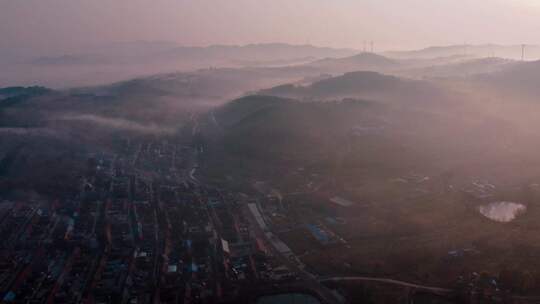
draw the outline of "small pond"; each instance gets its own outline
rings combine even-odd
[[[509,222],[513,220],[520,214],[524,213],[526,210],[526,206],[522,204],[513,202],[503,201],[494,202],[484,205],[478,206],[478,211],[484,216],[494,221],[501,222]]]

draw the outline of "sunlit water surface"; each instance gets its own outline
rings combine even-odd
[[[499,222],[509,222],[513,220],[520,214],[524,213],[526,210],[526,206],[519,203],[503,201],[498,201],[500,202],[495,202],[484,205],[478,207],[479,212],[484,216],[492,220]]]

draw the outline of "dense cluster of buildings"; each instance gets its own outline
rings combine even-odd
[[[280,261],[272,243],[265,238],[246,204],[241,202],[233,195],[202,186],[193,176],[197,166],[197,149],[169,140],[147,140],[143,141],[126,141],[118,154],[95,154],[89,156],[86,171],[81,179],[80,196],[71,200],[59,201],[43,200],[24,202],[0,201],[0,297],[3,303],[232,303],[244,293],[251,293],[260,286],[295,279],[294,272]]]

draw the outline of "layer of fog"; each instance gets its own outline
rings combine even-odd
[[[156,125],[157,124],[144,124],[126,119],[120,118],[108,117],[89,114],[74,114],[70,115],[65,115],[57,118],[57,120],[74,121],[88,122],[104,127],[111,128],[119,130],[127,131],[131,131],[143,134],[147,134],[164,135],[172,134],[176,131],[174,129]]]

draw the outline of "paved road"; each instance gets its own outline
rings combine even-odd
[[[304,285],[311,290],[315,291],[324,303],[329,304],[338,304],[343,302],[329,289],[325,286],[312,274],[298,267],[298,265],[293,261],[279,252],[274,246],[272,240],[270,240],[265,232],[257,223],[253,215],[248,209],[247,205],[243,208],[253,230],[259,238],[266,240],[269,249],[272,253],[272,255],[279,259],[279,261],[288,267],[292,271],[298,274]]]
[[[323,278],[319,280],[322,282],[327,282],[332,281],[336,282],[345,281],[353,281],[376,282],[397,285],[404,287],[412,288],[424,291],[432,292],[432,293],[440,295],[447,295],[452,294],[453,290],[445,288],[435,287],[412,283],[392,279],[373,277],[352,276],[354,277],[337,277]],[[518,301],[524,301],[530,303],[540,303],[540,296],[522,296],[512,295],[511,298]]]
[[[337,277],[323,278],[319,280],[322,282],[326,282],[331,281],[335,282],[346,281],[360,281],[377,282],[389,284],[398,285],[404,287],[412,288],[431,292],[439,294],[448,294],[452,292],[451,289],[429,286],[406,282],[392,279],[373,277],[354,276],[352,277]]]

